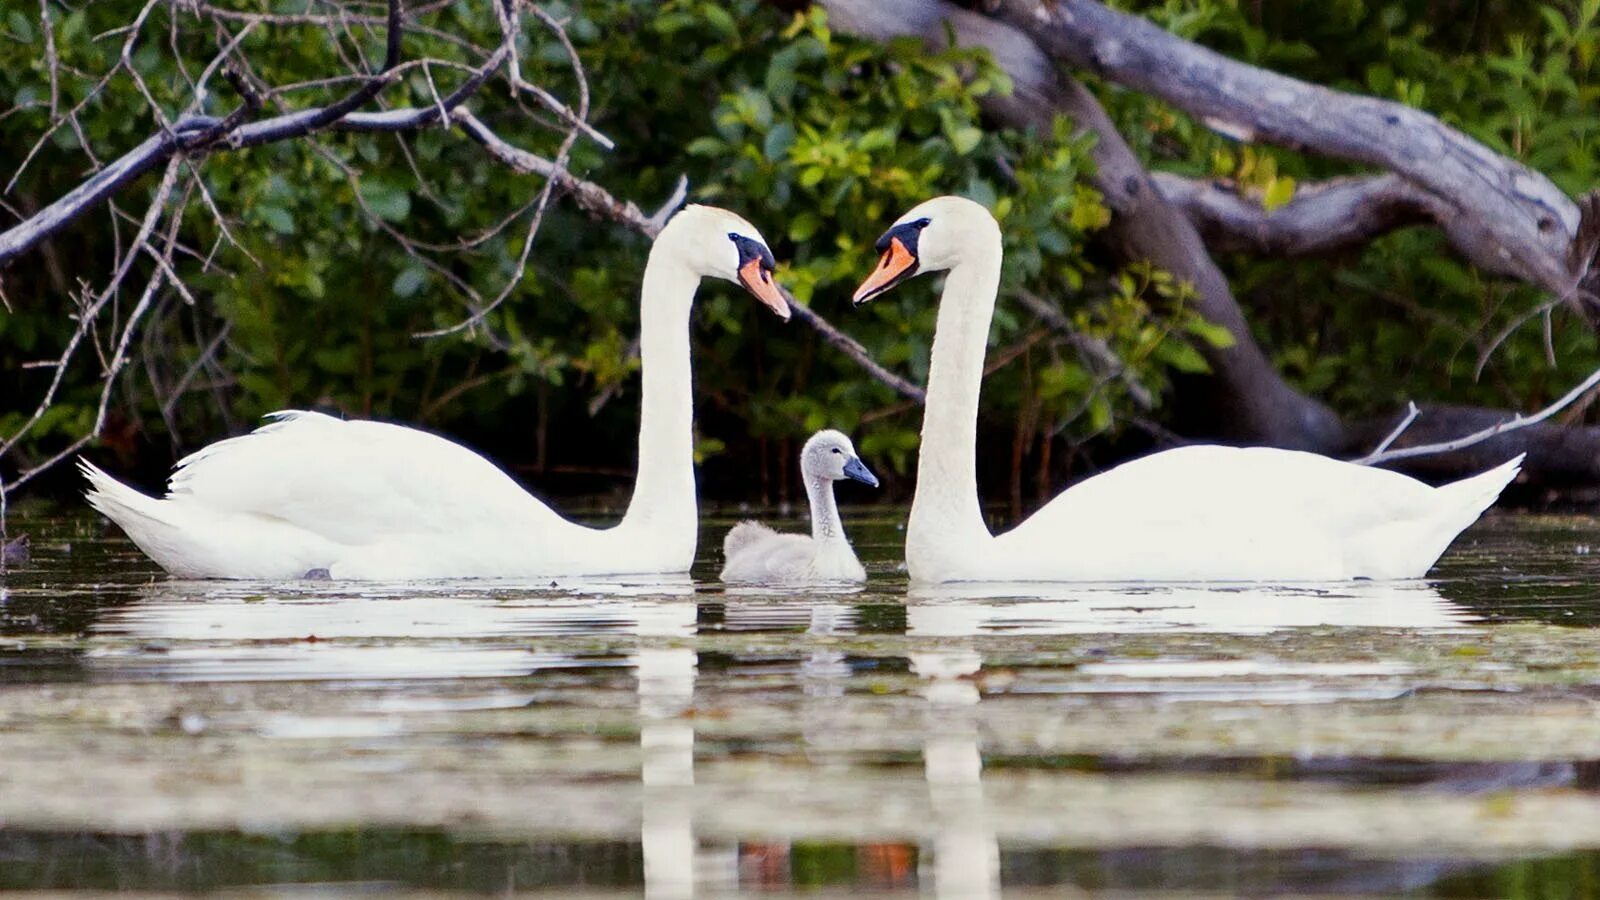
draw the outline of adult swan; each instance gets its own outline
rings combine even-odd
[[[1156,453],[1083,481],[1068,490],[1009,532],[992,537],[980,513],[975,470],[976,420],[986,344],[998,287],[1002,252],[999,226],[984,207],[962,198],[942,197],[922,203],[895,223],[879,240],[880,264],[853,296],[860,305],[919,272],[949,269],[931,353],[917,482],[906,535],[906,562],[912,581],[1292,581],[1422,577],[1453,540],[1487,508],[1519,470],[1520,457],[1472,478],[1436,488],[1400,474],[1291,450],[1194,445]]]
[[[692,302],[702,276],[739,282],[781,318],[789,318],[788,305],[772,279],[774,260],[761,234],[740,216],[714,207],[688,206],[667,223],[652,246],[643,279],[640,344],[642,389],[638,474],[630,504],[618,526],[596,530],[567,521],[484,458],[439,436],[394,424],[343,420],[311,412],[281,412],[256,432],[210,445],[179,462],[164,499],[156,500],[124,485],[85,461],[81,466],[90,483],[87,501],[122,527],[141,549],[171,574],[190,577],[389,579],[662,573],[687,572],[694,559],[698,522],[693,460],[689,321]]]

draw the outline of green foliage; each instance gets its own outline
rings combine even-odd
[[[277,407],[312,404],[438,426],[528,448],[527,423],[539,416],[578,440],[552,451],[586,462],[628,463],[636,417],[631,354],[645,244],[609,225],[586,220],[558,201],[539,232],[527,277],[479,334],[419,340],[416,334],[456,323],[514,276],[527,216],[500,227],[541,185],[492,163],[462,136],[433,131],[409,136],[331,134],[206,158],[203,179],[237,246],[221,232],[201,197],[190,194],[182,241],[213,264],[184,270],[202,306],[190,312],[169,298],[151,329],[151,365],[129,375],[123,406],[148,432],[163,432],[157,403],[196,366],[195,392],[176,405],[176,441],[195,443]],[[1063,123],[1047,136],[992,132],[979,119],[978,98],[1011,88],[1002,72],[979,53],[930,54],[907,41],[885,47],[833,35],[820,12],[787,18],[756,2],[633,1],[561,8],[594,90],[595,123],[619,142],[613,154],[580,140],[571,167],[645,205],[687,173],[697,199],[727,205],[759,223],[782,261],[781,280],[895,369],[923,379],[936,309],[928,284],[918,284],[854,314],[847,294],[874,263],[874,237],[907,207],[938,193],[962,193],[990,205],[1007,229],[1006,288],[1066,299],[1079,326],[1129,357],[1129,375],[1160,389],[1165,370],[1195,368],[1191,324],[1151,292],[1180,293],[1151,272],[1133,281],[1098,273],[1082,251],[1088,233],[1108,220],[1097,194],[1084,185],[1085,147]],[[712,458],[764,438],[798,439],[824,424],[855,430],[864,452],[906,470],[921,416],[799,326],[782,327],[731,287],[704,288],[696,327],[703,456]],[[986,393],[986,412],[1002,427],[1037,396],[1057,427],[1082,436],[1115,428],[1126,405],[1122,384],[1087,371],[1065,342],[1002,303],[993,338],[998,354],[1016,347]],[[17,311],[0,319],[0,354],[7,370],[62,346],[72,325],[61,312],[74,283],[35,255],[8,293]],[[36,7],[8,0],[9,43],[35,64],[0,71],[0,94],[23,109],[0,122],[0,141],[22,149],[49,127],[48,84],[38,27]],[[73,67],[60,86],[62,104],[88,97],[120,52],[120,37],[97,37],[133,18],[138,3],[89,4],[52,21],[63,61]],[[297,42],[256,33],[243,42],[257,75],[276,85],[312,80],[340,70],[350,41],[302,28]],[[180,56],[155,39],[136,45],[134,64],[169,116],[190,103],[189,80],[213,50],[179,16]],[[130,79],[118,76],[88,102],[80,116],[97,155],[125,150],[155,127]],[[66,127],[25,171],[17,189],[25,207],[48,201],[76,183],[85,161]],[[81,365],[30,445],[43,450],[86,425],[97,397],[94,372]],[[496,89],[482,92],[473,107],[510,141],[549,155],[559,136],[517,113]],[[110,270],[111,234],[100,214],[55,241],[55,251],[86,261],[71,274],[97,279]],[[550,35],[529,31],[525,75],[567,97],[573,92],[564,54]],[[434,24],[488,44],[496,21],[488,3],[461,3]],[[17,373],[7,378],[0,433],[19,425],[44,380]],[[433,88],[419,71],[385,95],[393,103],[430,104]],[[450,55],[444,42],[410,35],[407,55]],[[131,217],[150,201],[150,183],[118,200]],[[238,101],[218,83],[205,110],[220,115]],[[290,93],[290,104],[325,103],[326,90]],[[168,7],[156,8],[149,31],[166,35]],[[221,322],[229,330],[213,356],[203,356]],[[375,34],[360,49],[378,55]],[[617,447],[597,460],[590,447]]]
[[[831,32],[821,12],[784,16],[756,0],[617,0],[545,6],[566,25],[588,75],[596,126],[618,141],[613,153],[580,139],[571,169],[648,208],[687,174],[694,198],[738,209],[765,231],[794,294],[864,343],[881,362],[917,381],[925,376],[935,311],[933,279],[919,280],[856,312],[846,298],[874,263],[872,241],[902,211],[936,193],[962,193],[994,209],[1006,233],[1005,296],[1028,292],[1062,305],[1073,326],[1126,361],[1125,378],[1087,365],[1069,341],[1006,300],[997,309],[984,402],[986,440],[1005,442],[1033,427],[1074,440],[1116,432],[1133,414],[1128,379],[1161,394],[1169,374],[1204,371],[1198,347],[1227,337],[1188,312],[1186,287],[1150,270],[1109,271],[1089,247],[1109,213],[1086,182],[1087,148],[1063,120],[1047,135],[990,129],[978,114],[981,97],[1011,90],[1003,73],[982,54],[864,43]],[[497,295],[514,275],[539,181],[496,164],[462,134],[435,129],[409,136],[337,133],[197,159],[208,194],[184,193],[183,273],[197,304],[164,296],[117,397],[117,413],[160,446],[170,438],[160,401],[182,385],[189,391],[172,409],[170,440],[192,447],[282,405],[317,405],[436,426],[488,446],[514,464],[534,458],[534,430],[548,431],[551,462],[628,467],[636,421],[634,339],[645,242],[557,200],[544,218],[525,278],[480,331],[422,339]],[[1537,7],[1505,2],[1431,2],[1170,0],[1135,6],[1174,30],[1251,61],[1319,82],[1414,102],[1578,191],[1595,179],[1597,0]],[[1524,404],[1562,387],[1596,360],[1590,332],[1558,312],[1550,328],[1551,366],[1538,323],[1514,332],[1473,377],[1490,340],[1544,298],[1462,266],[1431,231],[1395,233],[1356,255],[1315,262],[1226,261],[1265,341],[1291,376],[1348,412],[1384,411],[1406,397]],[[781,326],[730,285],[703,288],[695,329],[701,456],[733,477],[725,493],[748,495],[753,451],[828,425],[852,430],[865,454],[903,472],[916,449],[919,414],[799,325]],[[158,128],[136,85],[123,74],[99,86],[122,52],[121,28],[145,5],[131,0],[50,5],[60,68],[56,108],[82,103],[81,129],[56,128],[4,200],[18,211],[41,207]],[[55,356],[71,334],[71,296],[102,284],[154,191],[154,175],[9,269],[0,327],[0,435],[29,415],[50,374],[22,364]],[[1103,92],[1136,147],[1164,169],[1239,180],[1272,208],[1292,200],[1297,185],[1347,169],[1275,149],[1235,144],[1160,105],[1128,92]],[[50,126],[52,94],[37,3],[0,0],[0,48],[19,64],[0,67],[0,139],[10,174]],[[309,83],[268,112],[323,103],[345,87],[310,84],[345,70],[349,54],[382,55],[376,33],[261,27],[241,42],[256,75],[273,84]],[[179,7],[158,4],[130,59],[169,118],[191,108],[193,80],[216,52],[214,36]],[[97,364],[86,353],[24,451],[35,460],[89,425],[98,399]],[[512,143],[552,157],[561,136],[518,108],[499,82],[474,97],[472,108]],[[523,74],[567,99],[578,93],[561,44],[527,22]],[[499,32],[489,0],[473,0],[429,14],[430,26],[488,46]],[[461,73],[413,68],[383,95],[388,105],[427,105]],[[458,58],[460,49],[438,36],[409,34],[405,55]],[[200,111],[225,115],[239,100],[216,78]],[[149,260],[135,260],[131,292],[150,274]]]

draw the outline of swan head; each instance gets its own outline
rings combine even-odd
[[[865,303],[917,274],[950,269],[961,263],[975,249],[999,245],[999,226],[987,208],[971,200],[955,196],[942,196],[923,202],[899,218],[878,240],[875,246],[881,257],[878,266],[856,291],[852,300],[857,306]]]
[[[656,239],[656,246],[673,250],[696,275],[733,281],[743,287],[783,320],[791,318],[789,304],[773,277],[776,263],[767,243],[758,230],[741,216],[721,208],[690,204],[674,215]]]
[[[817,432],[806,442],[801,453],[802,472],[806,478],[819,477],[831,481],[850,479],[875,487],[879,485],[878,479],[858,457],[852,443],[847,436],[836,430],[828,429]]]

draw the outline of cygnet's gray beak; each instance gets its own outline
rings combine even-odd
[[[875,475],[863,464],[859,458],[852,457],[843,468],[843,474],[849,478],[868,485],[875,488],[879,486],[879,482]]]

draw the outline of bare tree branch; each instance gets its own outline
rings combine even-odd
[[[229,119],[200,115],[186,116],[173,123],[170,133],[157,133],[36,214],[0,234],[0,265],[27,251],[80,217],[94,206],[131,185],[137,179],[178,152],[242,148],[302,137],[325,126],[350,131],[396,132],[417,130],[438,121],[442,110],[453,110],[472,95],[504,60],[507,52],[503,46],[471,77],[435,105],[418,108],[402,108],[376,113],[347,113],[336,119],[327,119],[327,107],[303,110],[224,129]]]
[[[1600,369],[1597,369],[1580,383],[1554,402],[1535,413],[1526,416],[1518,414],[1481,430],[1447,441],[1402,447],[1397,449],[1383,449],[1396,438],[1418,415],[1413,403],[1405,420],[1376,451],[1355,461],[1364,465],[1377,465],[1415,457],[1443,454],[1474,446],[1495,437],[1541,423],[1572,404],[1600,384]]]
[[[1414,402],[1408,402],[1406,411],[1400,422],[1380,441],[1371,453],[1352,462],[1363,465],[1372,465],[1416,420],[1420,414],[1420,410]]]
[[[1241,194],[1235,186],[1223,181],[1190,179],[1168,173],[1152,172],[1152,179],[1164,199],[1183,213],[1197,227],[1209,248],[1218,252],[1242,252],[1271,257],[1297,257],[1331,253],[1361,246],[1392,230],[1416,224],[1438,224],[1449,230],[1454,224],[1447,204],[1398,175],[1342,178],[1298,186],[1291,201],[1276,209],[1268,211],[1257,198]],[[1484,268],[1505,264],[1499,259],[1489,258],[1472,261]]]
[[[574,72],[579,73],[580,97],[580,111],[575,112],[547,90],[523,80],[519,58],[513,54],[508,65],[508,73],[513,92],[524,92],[531,96],[568,126],[582,132],[608,151],[615,148],[614,142],[587,123],[587,110],[589,102],[587,83],[578,54],[565,33],[565,29],[537,4],[528,3],[531,12],[552,30],[561,42]],[[527,0],[497,0],[496,9],[502,30],[508,42],[513,41],[520,28],[519,9]]]

